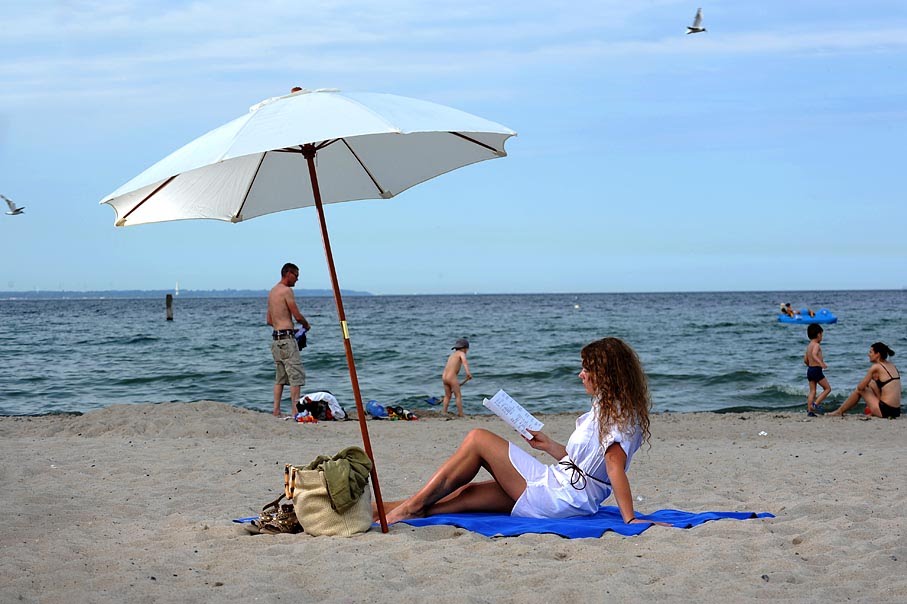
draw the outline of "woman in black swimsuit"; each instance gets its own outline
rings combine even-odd
[[[854,391],[838,409],[827,415],[840,416],[856,405],[860,398],[864,399],[866,406],[865,414],[885,418],[895,418],[900,416],[900,407],[902,386],[899,372],[893,363],[887,360],[896,353],[881,342],[876,342],[870,347],[868,357],[872,365]]]

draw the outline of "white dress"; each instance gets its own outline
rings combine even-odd
[[[640,448],[642,441],[642,432],[638,427],[630,432],[622,432],[615,426],[600,443],[596,412],[594,408],[577,419],[576,428],[566,444],[567,455],[559,462],[572,461],[586,477],[579,477],[577,473],[559,463],[545,465],[511,442],[509,448],[509,458],[514,467],[527,482],[526,489],[517,501],[511,512],[512,516],[543,518],[562,518],[593,514],[597,512],[602,502],[610,496],[612,490],[606,468],[604,453],[611,444],[618,442],[626,454],[625,471],[629,468],[633,454]],[[572,478],[577,486],[571,485]]]

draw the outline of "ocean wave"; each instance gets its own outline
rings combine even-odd
[[[560,381],[565,378],[575,378],[578,374],[580,369],[576,366],[570,365],[568,366],[560,366],[548,369],[543,369],[527,371],[519,371],[496,373],[483,373],[482,377],[505,384],[526,381],[549,381],[551,380]]]
[[[728,388],[735,388],[739,386],[758,382],[764,379],[764,374],[743,370],[734,370],[713,375],[694,373],[669,373],[648,372],[649,383],[664,387],[680,384],[686,385],[721,386]]]
[[[764,378],[764,374],[743,370],[737,370],[721,374],[704,377],[704,384],[708,385],[731,384],[744,384],[758,382]]]
[[[143,385],[159,383],[172,383],[184,381],[201,380],[207,380],[212,379],[211,373],[191,372],[169,374],[167,373],[159,373],[157,374],[126,377],[115,380],[115,384],[131,386],[138,385]]]
[[[771,383],[760,386],[758,389],[760,393],[769,396],[774,396],[778,395],[783,396],[805,396],[808,392],[806,384],[799,384],[795,385],[790,383]]]
[[[728,321],[715,321],[713,322],[692,322],[684,324],[685,328],[702,331],[707,331],[716,329],[739,328],[740,326],[740,322]]]
[[[161,341],[161,338],[150,335],[137,334],[130,336],[122,336],[122,335],[102,337],[94,340],[90,339],[84,340],[87,344],[95,346],[126,345],[146,344],[151,345]]]

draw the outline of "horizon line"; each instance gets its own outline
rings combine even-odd
[[[366,295],[375,297],[390,296],[491,296],[514,295],[617,295],[656,294],[698,294],[721,293],[788,293],[811,292],[888,292],[907,291],[907,286],[897,288],[859,288],[787,289],[716,290],[673,290],[651,291],[552,291],[522,292],[443,292],[427,293],[421,292],[399,293],[374,293],[367,290],[360,290],[341,288],[341,293],[347,293],[351,295]],[[55,290],[0,290],[0,298],[8,298],[17,294],[32,297],[43,294],[54,295],[77,294],[132,293],[169,293],[175,291],[168,288],[157,289]],[[266,293],[270,290],[266,288],[226,288],[222,289],[181,289],[179,294],[190,298],[192,293],[226,293],[231,292]],[[331,297],[334,291],[327,288],[299,288],[296,292],[327,292],[316,296]]]

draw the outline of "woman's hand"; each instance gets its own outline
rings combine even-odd
[[[545,451],[547,445],[553,442],[544,432],[527,430],[534,437],[531,439],[525,439],[533,449]]]
[[[669,527],[673,525],[665,522],[657,521],[646,520],[635,517],[625,524],[637,524],[641,523]]]
[[[525,439],[533,449],[544,451],[556,459],[559,460],[566,456],[566,448],[562,445],[549,437],[544,432],[538,431],[529,431],[534,437],[531,439]]]

